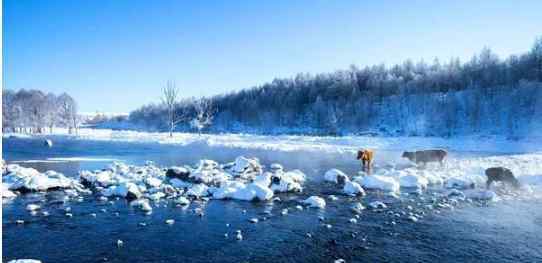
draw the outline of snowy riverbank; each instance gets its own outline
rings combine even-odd
[[[309,151],[338,152],[354,152],[361,148],[367,148],[385,150],[395,150],[400,151],[433,148],[443,148],[450,151],[467,152],[519,153],[542,152],[542,138],[531,138],[519,140],[511,140],[498,136],[476,136],[445,138],[437,137],[388,137],[354,136],[331,137],[327,136],[299,136],[283,135],[273,136],[242,134],[204,134],[200,135],[191,133],[174,133],[172,138],[166,133],[161,133],[84,128],[79,130],[77,135],[68,134],[66,129],[55,129],[52,134],[36,135],[5,133],[2,137],[51,137],[55,140],[64,139],[110,141],[157,143],[186,145],[193,144],[205,144],[209,146],[214,146],[251,149],[258,149],[280,151],[296,151],[300,150]]]

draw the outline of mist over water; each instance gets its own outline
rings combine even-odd
[[[192,165],[201,159],[212,159],[222,163],[233,161],[238,156],[258,157],[266,168],[272,163],[281,163],[286,170],[301,169],[309,178],[301,198],[295,195],[279,194],[282,202],[276,203],[210,200],[207,204],[195,201],[186,209],[177,208],[167,201],[160,201],[149,216],[130,207],[124,199],[115,200],[111,203],[98,201],[95,196],[84,196],[83,202],[63,201],[63,193],[31,194],[3,203],[3,261],[18,258],[37,258],[45,262],[209,262],[331,262],[339,257],[351,262],[372,262],[376,261],[409,262],[534,262],[542,261],[542,239],[542,203],[540,199],[506,198],[498,202],[464,202],[450,208],[429,210],[425,208],[441,190],[431,189],[421,195],[411,194],[404,190],[398,200],[376,192],[369,192],[366,197],[347,197],[339,195],[339,190],[323,182],[323,175],[328,169],[337,168],[350,175],[355,175],[361,166],[350,152],[325,153],[316,151],[279,151],[212,146],[204,144],[174,145],[151,143],[108,142],[77,140],[58,140],[51,149],[37,147],[41,140],[23,139],[3,139],[3,156],[8,162],[30,160],[54,160],[47,162],[27,162],[20,165],[36,168],[40,171],[55,170],[74,177],[80,170],[106,168],[113,159],[136,165],[143,165],[147,159],[161,166]],[[322,196],[333,193],[339,196],[338,201],[328,201],[325,210],[307,209],[300,211],[293,209],[303,197],[314,194]],[[410,166],[397,150],[379,150],[375,169],[384,169],[392,163],[398,169]],[[364,210],[356,225],[348,222],[352,215],[350,208],[354,200],[366,204],[375,200],[386,201],[390,206],[382,211]],[[47,217],[30,214],[25,208],[26,204],[43,201],[42,206],[51,214]],[[491,153],[475,153],[450,152],[451,159],[496,155]],[[424,212],[418,223],[407,220],[401,213],[410,211],[409,206],[416,212]],[[237,229],[243,230],[244,240],[236,241],[233,237]],[[204,208],[205,216],[200,218],[192,210],[198,207]],[[256,224],[247,222],[252,217],[267,219]],[[327,229],[317,217],[323,217],[333,228]],[[287,216],[281,216],[280,211],[286,207],[292,210]],[[118,238],[126,244],[120,249],[115,246]],[[66,218],[65,211],[68,206],[74,218]],[[166,219],[174,219],[176,224],[168,225],[164,223]],[[26,220],[24,225],[15,224],[18,219]]]

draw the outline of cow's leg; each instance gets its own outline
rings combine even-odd
[[[487,182],[486,183],[486,189],[489,189],[491,185],[491,184],[493,181],[493,180],[488,178]]]

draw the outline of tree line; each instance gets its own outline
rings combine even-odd
[[[276,79],[269,83],[232,93],[219,95],[207,99],[217,108],[213,123],[204,129],[213,132],[299,133],[331,134],[360,133],[370,131],[392,134],[449,136],[487,131],[495,133],[518,134],[521,129],[532,129],[533,120],[539,124],[542,118],[539,108],[542,108],[542,38],[538,38],[528,52],[502,59],[489,48],[484,48],[463,64],[457,57],[445,62],[435,58],[430,64],[422,60],[415,63],[410,60],[388,67],[383,64],[360,68],[353,66],[346,70],[314,75],[300,73],[291,78]],[[167,121],[168,109],[163,103],[146,105],[129,113],[129,121],[147,129],[158,130],[168,130]],[[181,100],[168,112],[181,116],[195,112],[193,105]],[[181,124],[173,128],[177,130],[189,130],[191,125]]]
[[[77,103],[70,95],[63,93],[58,96],[52,93],[45,93],[39,90],[29,90],[23,89],[16,91],[5,89],[2,94],[2,128],[3,132],[39,133],[43,133],[47,131],[52,132],[54,127],[61,127],[68,128],[70,133],[76,132],[79,125],[79,119],[77,111]]]

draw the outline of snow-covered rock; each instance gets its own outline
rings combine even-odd
[[[176,200],[175,202],[180,205],[185,206],[190,204],[190,200],[183,196],[182,196],[177,199]]]
[[[387,206],[384,202],[380,201],[374,201],[370,203],[369,202],[369,206],[373,209],[383,209],[387,208]]]
[[[244,179],[250,179],[261,174],[262,172],[262,167],[259,162],[259,160],[255,158],[251,159],[247,158],[243,156],[238,156],[240,157],[237,157],[232,167],[229,169],[234,176],[240,177]]]
[[[500,199],[494,191],[477,189],[472,189],[474,190],[469,190],[465,191],[465,193],[466,197],[475,200],[492,201],[496,201]]]
[[[267,187],[261,185],[256,183],[251,183],[243,187],[233,188],[234,190],[231,194],[231,198],[239,200],[249,201],[260,200],[258,201],[270,200],[273,196],[273,191]]]
[[[64,176],[63,174],[52,171],[48,171],[43,174],[32,168],[27,168],[16,165],[7,165],[6,174],[2,178],[3,184],[8,190],[24,192],[41,191],[72,188],[81,190],[84,188],[76,180]],[[10,195],[8,191],[5,195]]]
[[[445,183],[446,187],[446,188],[465,189],[475,188],[476,187],[476,183],[470,178],[461,176],[462,177],[456,177],[448,178]]]
[[[358,183],[354,182],[347,181],[344,186],[343,188],[343,192],[348,195],[365,195],[365,191],[363,189]]]
[[[176,188],[187,188],[192,186],[192,184],[182,180],[176,178],[170,179],[170,185]]]
[[[302,192],[302,185],[306,179],[305,174],[298,170],[293,170],[283,173],[277,173],[273,175],[272,183],[270,188],[275,192],[279,193],[282,192]]]
[[[260,184],[254,183],[252,183],[248,185],[247,188],[251,189],[255,194],[255,198],[258,200],[263,201],[272,199],[274,194],[273,195],[273,191],[269,188]]]
[[[311,196],[302,202],[310,207],[318,208],[322,209],[325,208],[326,204],[325,200],[323,198],[316,196]]]
[[[41,263],[41,261],[40,260],[32,259],[14,259],[16,260],[11,260],[7,262],[9,263]]]
[[[337,169],[329,169],[324,175],[324,180],[330,182],[335,183],[339,183],[341,179],[342,180],[345,182],[349,180],[348,176],[343,172]]]
[[[13,191],[9,190],[7,186],[4,184],[2,184],[1,187],[2,193],[1,191],[2,198],[7,198],[5,199],[14,198],[17,196]]]
[[[40,205],[34,204],[29,204],[26,206],[26,210],[29,211],[35,211],[40,209],[41,208]]]
[[[392,192],[398,192],[400,187],[399,183],[397,182],[395,178],[389,176],[381,175],[371,175],[362,177],[357,177],[353,180],[366,189],[372,189],[385,191]]]
[[[282,165],[277,163],[274,163],[270,165],[270,169],[272,173],[283,172],[283,170],[284,170]]]
[[[53,145],[53,141],[49,139],[45,139],[44,142],[44,146],[49,147],[47,148],[51,148]]]
[[[186,194],[187,196],[191,196],[197,198],[209,196],[209,191],[208,193],[209,188],[207,185],[203,184],[194,184],[187,190]]]
[[[445,191],[445,195],[449,198],[459,199],[462,200],[466,198],[465,194],[461,191],[456,189],[452,189],[446,192]]]
[[[361,214],[362,212],[365,208],[362,204],[358,202],[358,203],[353,204],[351,207],[351,211],[356,214]]]
[[[152,208],[147,199],[139,199],[130,202],[130,206],[135,207],[145,212],[149,212],[152,211]]]
[[[176,178],[181,180],[185,180],[185,181],[189,180],[190,173],[190,169],[186,167],[172,166],[174,167],[169,167],[166,171],[166,177],[171,178]]]
[[[256,183],[266,187],[269,187],[271,184],[272,173],[266,172],[261,175],[257,176],[253,179],[253,183]]]
[[[122,183],[118,185],[113,185],[105,189],[102,193],[105,197],[116,196],[121,197],[129,199],[136,199],[141,198],[142,194],[139,188],[136,184],[127,182],[128,183]]]
[[[412,174],[408,174],[399,177],[399,183],[401,187],[408,188],[426,189],[429,183],[428,179],[425,177],[418,175]]]
[[[145,179],[145,183],[150,187],[154,187],[154,188],[158,187],[162,184],[162,180],[158,178],[153,177],[149,177]]]

